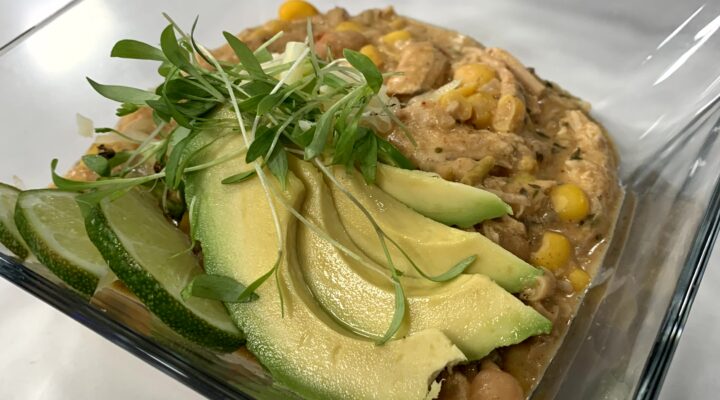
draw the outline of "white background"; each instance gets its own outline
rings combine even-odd
[[[4,280],[0,280],[0,400],[63,399],[198,399],[200,396],[120,349],[109,342]],[[720,335],[720,313],[716,310],[719,302],[720,272],[716,267],[720,262],[720,252],[715,251],[711,260],[661,395],[662,399],[716,399],[720,390]],[[0,0],[0,46],[44,19],[65,4],[68,0]],[[267,11],[257,11],[257,22],[268,18]],[[1,147],[9,144],[0,142]],[[719,68],[715,65],[708,68]]]

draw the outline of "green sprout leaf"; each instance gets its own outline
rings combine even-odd
[[[199,14],[195,19],[191,28],[190,35],[190,40],[192,47],[196,54],[200,55],[208,64],[212,64],[212,63],[200,48],[195,39],[195,32],[199,18]]]
[[[110,170],[109,165],[108,159],[102,156],[98,155],[84,155],[82,158],[83,163],[91,170],[100,176],[104,177],[108,175]]]
[[[245,171],[228,177],[221,181],[222,184],[234,184],[243,182],[251,178],[256,175],[256,170],[252,169],[252,170]]]
[[[257,111],[256,113],[259,117],[266,114],[282,103],[285,93],[280,91],[271,95],[263,96],[262,101],[261,99],[257,105]]]
[[[166,179],[166,183],[170,189],[178,189],[183,180],[185,172],[189,168],[193,157],[215,142],[215,138],[208,135],[201,134],[201,131],[194,131],[184,134],[184,128],[180,128],[179,135],[184,137],[177,142],[171,151],[164,171]]]
[[[112,173],[112,169],[127,162],[130,158],[132,155],[130,152],[122,151],[114,154],[112,157],[108,158],[108,166]]]
[[[109,85],[100,84],[89,78],[86,78],[90,84],[98,93],[107,98],[122,103],[129,103],[135,105],[144,105],[149,100],[158,100],[160,97],[154,93],[144,90],[125,86]]]
[[[377,344],[382,345],[388,342],[399,330],[403,322],[406,311],[406,300],[403,288],[397,277],[393,277],[392,282],[395,293],[395,304],[393,318],[384,336],[378,340]]]
[[[279,181],[281,185],[282,190],[286,189],[287,178],[288,172],[288,156],[286,151],[283,146],[276,146],[270,156],[267,162],[268,167],[272,173]]]
[[[188,73],[196,79],[219,101],[224,100],[224,96],[203,77],[203,72],[190,61],[191,55],[189,51],[181,47],[175,34],[175,26],[171,23],[162,31],[160,41],[162,50],[169,62],[181,70]],[[192,45],[188,44],[187,45],[192,51]]]
[[[273,60],[272,59],[272,55],[269,50],[266,49],[268,48],[263,48],[254,52],[254,54],[258,62],[262,63]]]
[[[346,129],[341,131],[336,142],[332,160],[333,164],[350,165],[353,158],[353,153],[355,149],[355,144],[369,134],[374,135],[369,129],[363,127],[359,127],[356,129]]]
[[[276,272],[279,266],[281,259],[281,255],[279,255],[278,258],[273,266],[268,272],[264,274],[249,285],[246,288],[238,297],[237,302],[245,302],[253,296],[257,296],[255,292],[259,286],[260,286],[271,276]]]
[[[161,49],[168,61],[182,70],[189,73],[195,72],[195,67],[191,65],[190,60],[189,62],[190,55],[186,50],[179,46],[177,38],[175,34],[174,26],[170,24],[161,32]]]
[[[344,49],[343,54],[347,61],[364,76],[368,86],[376,93],[378,93],[382,85],[383,81],[382,75],[376,66],[369,57],[359,52],[349,49]]]
[[[305,159],[310,160],[320,155],[323,151],[327,143],[330,132],[334,130],[334,115],[328,111],[321,116],[315,128],[313,137],[310,143],[305,149]]]
[[[404,169],[412,170],[417,169],[413,162],[406,157],[394,146],[385,140],[379,137],[377,138],[378,146],[378,159],[384,163],[392,166]]]
[[[71,191],[81,191],[100,188],[104,188],[116,186],[120,184],[142,184],[159,178],[163,175],[158,174],[143,176],[134,178],[101,180],[95,181],[77,181],[65,178],[57,174],[56,171],[58,160],[54,158],[51,162],[51,173],[53,184],[59,189]]]
[[[165,56],[161,50],[155,47],[140,41],[127,39],[125,39],[117,42],[112,49],[111,53],[111,57],[146,60],[165,61],[167,60]]]
[[[118,153],[113,153],[109,156],[100,154],[92,154],[84,155],[82,158],[83,163],[91,170],[101,177],[109,177],[113,169],[114,168],[126,162],[131,157],[131,153],[127,152],[120,152]]]
[[[246,162],[249,163],[266,154],[269,150],[271,146],[274,139],[274,130],[266,128],[259,128],[256,133],[256,136],[252,143],[251,143],[246,155]]]
[[[377,165],[377,137],[373,134],[369,134],[364,136],[357,147],[357,161],[363,177],[368,184],[375,182]]]
[[[117,108],[116,112],[116,116],[122,117],[123,116],[128,115],[133,113],[139,109],[138,105],[130,103],[123,103]]]
[[[244,303],[253,301],[259,299],[258,295],[252,292],[248,295],[242,296],[247,288],[243,285],[230,277],[215,275],[202,274],[194,277],[192,281],[185,287],[181,293],[183,300],[187,300],[191,297],[196,297],[209,299],[231,303]]]
[[[262,79],[266,77],[266,75],[256,57],[247,45],[230,32],[223,32],[223,35],[228,43],[235,53],[242,65],[251,77]]]
[[[167,97],[173,101],[178,101],[190,99],[193,100],[201,100],[212,101],[213,99],[212,95],[203,85],[193,78],[185,77],[181,77],[169,80],[164,86],[164,90]]]

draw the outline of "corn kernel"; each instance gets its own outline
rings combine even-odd
[[[586,288],[590,282],[590,277],[588,273],[583,270],[579,268],[575,268],[568,274],[567,278],[576,292],[580,292]]]
[[[466,86],[462,85],[457,88],[454,90],[466,97],[468,97],[475,93],[475,87],[471,86]]]
[[[465,121],[471,118],[473,109],[467,98],[461,93],[455,90],[452,90],[440,96],[439,101],[440,106],[454,118],[459,121]]]
[[[343,21],[336,25],[334,29],[336,31],[353,31],[360,32],[363,30],[363,26],[360,24],[356,22],[352,21]]]
[[[411,34],[405,30],[396,30],[386,34],[379,39],[387,45],[393,45],[397,43],[397,42],[409,40],[411,38]]]
[[[508,132],[517,132],[524,120],[525,114],[525,105],[521,99],[513,95],[502,95],[498,103],[497,108],[493,117],[492,124],[493,128],[497,131]]]
[[[454,79],[461,81],[462,85],[472,87],[473,90],[481,87],[496,77],[496,73],[492,68],[485,64],[477,63],[463,65],[457,68],[454,73]]]
[[[496,101],[490,94],[480,92],[473,95],[467,98],[473,108],[473,114],[471,120],[475,127],[479,129],[488,128],[492,123],[494,114],[496,107]]]
[[[542,266],[552,271],[558,270],[564,267],[570,260],[572,249],[571,245],[566,236],[556,232],[548,231],[543,234],[540,246],[536,251],[531,254],[531,263],[536,266]]]
[[[368,57],[377,67],[381,67],[384,61],[382,55],[377,48],[373,45],[365,45],[358,51]]]
[[[279,7],[278,14],[279,19],[283,21],[289,21],[297,19],[301,19],[311,17],[318,14],[318,10],[311,4],[305,1],[299,0],[288,0]]]
[[[579,222],[588,216],[590,211],[590,203],[588,198],[584,191],[578,186],[572,183],[566,183],[554,187],[550,193],[551,203],[554,210],[560,219],[567,222]]]

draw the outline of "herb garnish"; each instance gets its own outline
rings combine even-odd
[[[382,345],[396,334],[406,314],[406,301],[401,279],[390,254],[388,244],[395,246],[421,276],[432,281],[444,282],[459,276],[476,259],[474,255],[460,261],[446,272],[435,277],[426,275],[397,243],[387,236],[364,207],[334,178],[325,163],[342,165],[349,169],[357,168],[368,183],[374,183],[378,161],[410,170],[415,166],[393,146],[373,131],[372,118],[388,119],[402,128],[383,90],[383,76],[367,56],[349,49],[343,50],[344,59],[319,59],[315,53],[311,24],[308,20],[308,38],[305,43],[289,42],[283,54],[272,55],[266,49],[269,44],[281,36],[281,32],[254,51],[232,34],[223,32],[225,39],[237,56],[239,63],[220,62],[194,39],[195,22],[188,36],[165,14],[170,24],[161,32],[160,48],[135,40],[121,40],[112,48],[111,57],[161,62],[158,72],[164,80],[154,91],[88,81],[100,95],[120,103],[116,115],[123,116],[145,107],[151,108],[156,129],[133,150],[116,154],[112,157],[86,156],[82,160],[102,178],[91,183],[70,180],[55,174],[56,160],[51,165],[53,181],[58,188],[82,192],[77,201],[84,207],[95,204],[104,197],[118,196],[139,185],[162,185],[163,205],[170,195],[182,190],[186,174],[211,167],[243,154],[252,169],[224,178],[222,184],[233,184],[257,177],[264,188],[278,239],[278,254],[274,265],[260,278],[246,286],[225,277],[203,275],[196,277],[184,291],[183,296],[207,297],[230,302],[252,301],[256,297],[255,290],[274,274],[283,311],[282,292],[277,274],[284,255],[283,237],[273,198],[316,233],[339,249],[368,267],[375,268],[362,257],[341,245],[294,209],[268,179],[266,168],[284,188],[289,170],[288,157],[299,155],[312,162],[360,208],[373,225],[385,253],[395,294],[395,311],[388,331],[376,341]],[[222,129],[230,134],[240,134],[246,145],[240,152],[202,164],[193,163],[194,156],[217,140],[218,136],[201,134],[207,129]],[[222,108],[232,109],[236,118],[216,118],[215,113]],[[188,204],[192,241],[196,204]],[[96,132],[124,135],[110,128],[99,128]]]

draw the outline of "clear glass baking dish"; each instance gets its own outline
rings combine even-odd
[[[397,1],[392,4],[401,13],[465,33],[487,44],[507,48],[544,76],[593,104],[593,115],[611,131],[622,160],[622,175],[626,196],[615,236],[599,275],[595,278],[564,343],[532,398],[539,399],[651,399],[657,397],[720,226],[720,156],[720,104],[720,71],[715,67],[720,48],[720,5],[693,1],[617,1],[473,2],[445,0],[440,8],[437,1]],[[155,43],[165,23],[160,13],[165,11],[186,27],[200,14],[198,36],[207,46],[222,44],[222,30],[237,31],[274,17],[278,2],[254,1],[207,1],[201,2],[83,0],[76,3],[0,50],[0,106],[4,124],[0,145],[0,181],[11,182],[18,176],[26,188],[46,186],[49,181],[49,159],[60,158],[60,169],[68,168],[89,145],[89,139],[74,134],[76,112],[92,118],[98,126],[112,126],[115,103],[99,98],[85,82],[86,74],[99,81],[151,87],[158,82],[153,65],[108,58],[110,48],[119,39],[132,38]],[[119,305],[111,296],[92,305],[59,284],[37,264],[22,265],[0,250],[0,275],[166,373],[211,398],[291,398],[256,367],[235,356],[219,356],[182,342],[132,304]],[[354,13],[365,8],[387,6],[387,1],[314,1],[321,10],[339,3]]]

